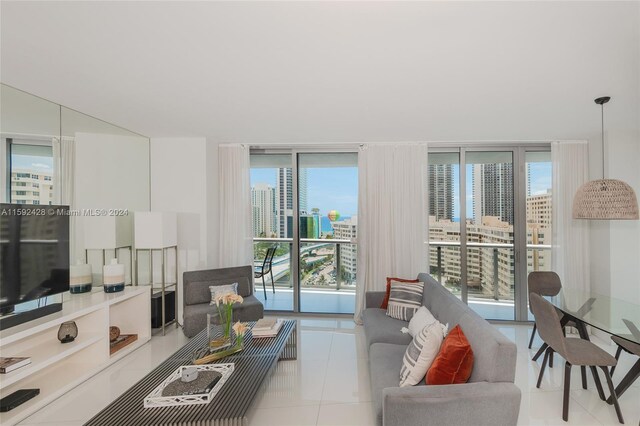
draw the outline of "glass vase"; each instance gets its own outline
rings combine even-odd
[[[226,306],[222,305],[216,308],[215,307],[213,313],[207,314],[207,330],[209,349],[210,353],[231,347],[235,342],[235,334],[232,327],[233,325],[233,311]]]

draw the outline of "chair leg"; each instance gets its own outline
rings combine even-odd
[[[545,353],[541,367],[541,368],[536,386],[536,388],[540,388],[541,383],[544,373],[546,364],[547,364],[551,348],[548,348],[545,352]]]
[[[270,276],[272,283],[272,287],[274,295],[275,293],[275,287],[272,271],[272,269],[270,269]]]
[[[565,364],[564,386],[563,399],[563,420],[568,422],[568,416],[570,391],[570,387],[571,369],[572,365],[566,361]]]
[[[586,368],[585,366],[581,366],[581,374],[582,384],[582,388],[586,390],[587,388],[587,379]]]
[[[535,335],[537,328],[537,326],[535,322],[534,321],[533,328],[530,339],[529,343],[528,348],[531,349],[532,345]]]
[[[537,360],[545,351],[548,347],[549,346],[545,343],[543,343],[543,344],[538,351],[534,356],[532,359],[533,361],[537,361]]]
[[[606,366],[601,366],[601,368],[604,372],[605,376],[611,396],[616,412],[618,419],[621,424],[624,424],[624,420],[621,411],[615,391],[611,377],[608,370]]]
[[[601,400],[606,400],[605,396],[601,382],[599,378],[599,375],[596,367],[592,366],[590,368],[595,382],[598,394]]]
[[[264,275],[262,275],[263,289],[265,300],[265,301],[267,300],[266,287]]]
[[[620,356],[622,351],[622,347],[620,346],[618,346],[615,356],[616,361],[619,361]],[[610,374],[612,376],[613,376],[615,369],[617,365],[613,365],[615,366],[611,367]]]
[[[627,373],[623,378],[618,385],[615,390],[618,398],[640,377],[640,359],[638,359]],[[611,398],[607,401],[611,404]]]

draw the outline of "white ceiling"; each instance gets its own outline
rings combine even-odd
[[[637,123],[640,112],[640,3],[464,2],[444,3],[348,3],[72,2],[1,2],[1,81],[13,86],[149,136],[205,136],[216,142],[323,142],[393,140],[445,140],[586,138],[598,134],[599,112],[591,100],[602,94],[612,95],[612,122]]]

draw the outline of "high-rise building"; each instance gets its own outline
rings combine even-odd
[[[513,164],[509,162],[503,163],[474,164],[472,175],[473,201],[473,218],[475,223],[480,224],[483,216],[493,216],[498,217],[503,221],[513,225],[514,219],[514,194],[513,171]]]
[[[292,228],[293,208],[293,180],[291,168],[279,168],[276,177],[276,213],[277,231],[278,237],[284,238],[293,236]],[[299,183],[298,188],[299,195],[298,206],[301,215],[307,214],[308,209],[307,204],[307,172],[305,168],[300,168],[298,174],[298,179]]]
[[[357,267],[357,248],[356,244],[341,244],[339,257],[340,261],[340,271],[337,271],[342,274],[344,279],[349,283],[354,281],[356,277]],[[335,222],[332,224],[335,239],[354,240],[357,236],[357,217],[356,216],[340,221]]]
[[[12,169],[11,174],[11,203],[22,204],[49,205],[53,204],[53,191],[52,172],[32,169]]]
[[[429,205],[429,215],[434,216],[439,220],[453,220],[453,166],[450,164],[430,164],[428,170],[428,183]]]
[[[252,203],[253,223],[253,232],[255,237],[272,237],[277,235],[276,220],[276,204],[275,189],[271,186],[265,183],[257,183],[251,190]]]

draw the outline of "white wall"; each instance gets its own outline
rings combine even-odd
[[[76,146],[75,209],[128,209],[130,215],[137,211],[148,211],[150,206],[149,191],[149,139],[142,137],[103,134],[83,133],[75,133]],[[76,249],[75,258],[84,257],[84,227],[90,225],[91,217],[72,218],[76,221]],[[99,264],[100,258],[95,260],[95,253],[91,253],[89,260],[94,266],[94,284],[101,284],[98,279],[101,275]]]
[[[210,224],[207,220],[208,214],[208,189],[210,185],[207,176],[208,172],[207,159],[207,146],[205,138],[152,138],[150,143],[151,173],[151,211],[169,211],[178,213],[178,318],[182,318],[182,275],[185,271],[205,269],[207,265],[208,241],[207,237]]]

